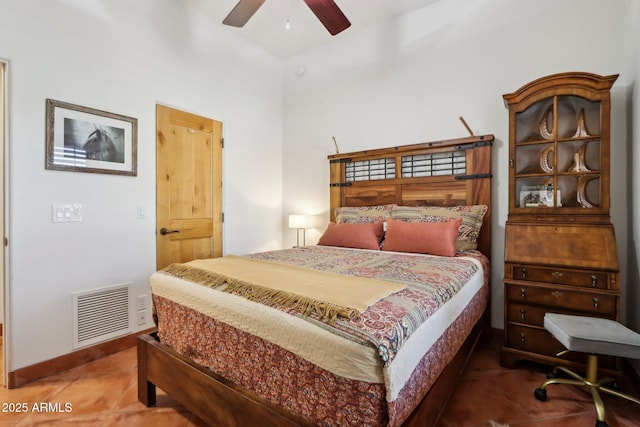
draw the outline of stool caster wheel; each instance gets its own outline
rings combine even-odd
[[[554,379],[558,377],[559,376],[555,373],[557,372],[552,371],[552,372],[547,373],[546,378],[549,379]]]
[[[605,421],[601,421],[597,420],[596,423],[596,427],[609,427],[609,426]]]
[[[545,389],[544,389],[539,388],[534,391],[534,395],[536,399],[543,402],[547,400],[547,393]],[[597,426],[600,427],[606,427],[604,426]]]

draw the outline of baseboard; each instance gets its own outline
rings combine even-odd
[[[152,328],[105,342],[42,362],[12,371],[7,372],[7,388],[12,389],[75,367],[127,349],[136,346],[136,339],[139,335],[152,332],[156,328]]]
[[[498,348],[502,347],[502,346],[504,342],[504,329],[500,329],[493,327],[491,329],[491,345],[494,347]]]

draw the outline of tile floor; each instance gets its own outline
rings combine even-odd
[[[595,410],[592,401],[591,394],[581,389],[569,386],[552,385],[547,389],[548,397],[547,402],[540,402],[533,397],[533,391],[545,380],[550,368],[547,366],[524,362],[519,362],[515,369],[502,368],[499,364],[499,347],[486,345],[474,352],[456,389],[440,423],[440,427],[466,427],[487,426],[487,419],[513,427],[594,427],[596,422]],[[609,396],[603,396],[609,427],[640,427],[640,406],[627,401]],[[621,383],[621,391],[638,396],[629,384]]]
[[[0,389],[0,427],[47,426],[111,426],[206,427],[203,423],[158,389],[158,407],[146,408],[137,401],[136,366],[135,347],[13,390]],[[533,391],[545,377],[545,368],[537,365],[523,365],[514,370],[499,367],[497,347],[486,345],[475,352],[453,397],[440,425],[444,427],[459,426],[472,427],[489,426],[489,419],[512,427],[595,426],[595,413],[588,394],[568,387],[558,387],[549,391],[549,402],[538,402],[532,395]],[[608,421],[611,427],[640,427],[640,407],[614,398],[605,398],[608,414]],[[26,413],[17,411],[26,404]]]

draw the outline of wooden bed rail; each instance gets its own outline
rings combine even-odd
[[[281,427],[288,426],[311,427],[309,423],[270,403],[264,399],[230,381],[161,344],[155,334],[139,335],[137,344],[138,366],[138,400],[148,407],[156,405],[156,385],[181,403],[209,425],[218,427],[247,426]]]
[[[268,402],[250,391],[238,386],[160,343],[154,334],[146,334],[138,337],[138,400],[147,407],[156,406],[156,385],[209,425],[213,427],[284,427],[288,426],[311,427],[309,423]],[[484,322],[481,318],[463,344],[461,349],[443,371],[438,379],[416,409],[402,425],[402,427],[434,427],[442,414],[459,378],[464,370],[472,351],[482,335]]]

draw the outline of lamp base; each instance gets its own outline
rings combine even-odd
[[[296,234],[297,241],[296,242],[296,246],[293,247],[295,248],[307,245],[306,244],[305,241],[305,229],[303,228],[298,228]],[[300,235],[302,231],[302,245],[300,245]]]

